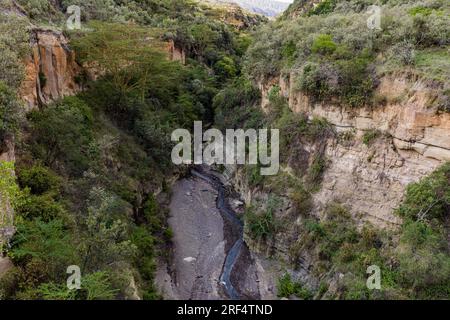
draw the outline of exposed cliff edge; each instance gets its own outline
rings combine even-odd
[[[450,113],[439,113],[432,105],[437,93],[430,83],[406,75],[386,76],[381,79],[376,94],[383,97],[383,103],[372,107],[358,108],[349,108],[331,103],[314,103],[303,93],[294,89],[293,75],[275,78],[258,84],[262,94],[261,108],[266,111],[268,106],[268,92],[274,85],[278,85],[282,94],[288,99],[289,107],[292,111],[306,113],[310,118],[321,117],[333,125],[337,133],[348,132],[355,136],[347,143],[339,143],[334,137],[326,143],[325,155],[329,161],[323,179],[323,188],[314,195],[315,203],[319,209],[329,201],[335,198],[348,205],[354,214],[361,214],[362,218],[382,227],[392,224],[398,224],[399,220],[392,212],[399,205],[407,184],[417,181],[434,170],[445,161],[450,160]],[[362,142],[364,134],[371,131],[379,133],[379,137],[369,147]],[[306,145],[305,149],[312,148]]]
[[[77,63],[75,59],[75,53],[68,48],[68,40],[61,32],[47,29],[36,28],[31,31],[31,46],[32,51],[25,61],[26,69],[26,77],[23,83],[19,94],[25,102],[28,110],[33,108],[41,104],[48,104],[49,102],[57,100],[65,96],[75,94],[81,90],[80,86],[77,82],[77,76],[80,74],[81,68]]]

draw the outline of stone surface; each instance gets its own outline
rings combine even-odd
[[[21,88],[19,94],[25,102],[28,110],[32,109],[40,104],[47,104],[68,95],[73,95],[80,91],[81,87],[76,82],[76,76],[80,73],[81,67],[75,62],[75,53],[69,49],[67,39],[61,32],[48,29],[36,28],[32,30],[32,51],[31,55],[27,57],[25,62],[26,76]]]
[[[314,195],[315,211],[318,216],[326,203],[334,200],[338,200],[349,206],[353,215],[364,221],[369,221],[380,227],[394,226],[400,223],[399,218],[392,212],[400,203],[407,185],[430,173],[444,162],[450,160],[450,113],[440,113],[431,106],[437,92],[432,86],[421,80],[404,76],[383,77],[375,94],[385,97],[387,103],[370,108],[346,108],[335,103],[320,103],[314,104],[302,93],[294,90],[293,74],[289,75],[290,85],[286,84],[286,76],[271,78],[258,84],[262,94],[261,108],[267,112],[268,100],[267,96],[274,84],[280,86],[282,94],[288,97],[289,107],[295,112],[305,112],[310,118],[323,117],[335,127],[337,132],[352,130],[355,136],[350,146],[341,145],[332,140],[328,141],[325,152],[328,162],[321,190]],[[382,138],[377,140],[375,144],[368,147],[362,143],[362,136],[369,130],[379,130],[382,134]],[[305,149],[310,147],[305,145]]]

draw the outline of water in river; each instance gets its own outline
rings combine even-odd
[[[163,289],[165,297],[169,299],[234,299],[259,298],[258,275],[249,251],[243,239],[243,223],[230,205],[228,188],[224,186],[220,173],[212,171],[209,167],[202,166],[191,169],[191,176],[180,180],[174,185],[170,209],[169,224],[174,231],[173,243],[174,247],[173,256],[173,262],[170,268],[170,279],[165,278],[165,284]]]

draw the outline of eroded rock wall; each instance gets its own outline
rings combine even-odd
[[[40,29],[32,29],[31,40],[32,54],[27,57],[25,62],[26,70],[26,77],[22,84],[19,94],[25,102],[27,110],[30,110],[41,104],[46,104],[66,96],[75,94],[82,89],[76,80],[81,68],[76,62],[75,57],[75,53],[69,49],[67,38],[59,31]]]
[[[387,76],[381,79],[376,95],[382,98],[379,104],[372,107],[358,108],[347,108],[335,103],[313,103],[301,92],[295,90],[295,83],[293,75],[289,75],[264,81],[259,84],[262,94],[261,108],[266,112],[268,107],[268,93],[273,85],[280,86],[280,93],[288,98],[289,107],[292,111],[305,113],[310,117],[324,117],[335,129],[337,135],[347,132],[351,139],[344,143],[335,137],[328,140],[326,144],[325,153],[327,164],[320,190],[313,195],[315,207],[314,213],[320,216],[321,209],[330,201],[337,200],[348,206],[357,221],[369,221],[379,227],[394,227],[402,221],[392,212],[400,203],[407,185],[418,180],[431,172],[446,161],[450,161],[450,113],[439,112],[433,104],[438,91],[430,83],[408,75]],[[368,145],[363,143],[363,135],[370,131],[379,132],[378,138]],[[312,146],[305,145],[306,150]]]

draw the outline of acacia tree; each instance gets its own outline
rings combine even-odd
[[[128,95],[137,94],[143,101],[148,92],[166,94],[167,88],[173,88],[176,83],[177,71],[176,73],[177,64],[169,61],[163,50],[165,44],[159,40],[159,30],[122,24],[111,24],[95,22],[90,25],[92,31],[76,35],[72,43],[78,54],[81,62],[93,66],[114,89],[119,93],[119,97],[123,98]]]
[[[96,270],[110,266],[115,263],[121,261],[128,261],[133,257],[136,251],[136,247],[127,238],[126,222],[114,218],[116,212],[122,212],[123,208],[115,198],[100,188],[93,188],[91,191],[87,215],[84,220],[81,247],[81,251],[84,258],[82,270]]]

